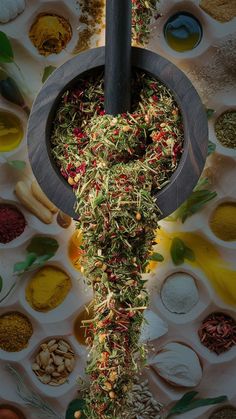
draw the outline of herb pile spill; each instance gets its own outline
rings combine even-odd
[[[115,117],[105,114],[104,105],[103,74],[96,74],[80,80],[72,90],[64,93],[56,115],[51,137],[51,146],[52,154],[60,169],[61,173],[74,190],[76,197],[76,211],[79,217],[78,226],[83,232],[82,255],[82,270],[94,291],[94,318],[85,322],[87,329],[87,342],[91,347],[87,370],[91,378],[90,392],[86,402],[85,415],[92,419],[102,418],[106,419],[118,417],[124,406],[128,392],[132,387],[133,378],[145,360],[146,348],[139,343],[140,330],[143,323],[143,314],[148,305],[148,292],[142,275],[145,271],[155,238],[155,232],[161,215],[154,194],[169,182],[170,177],[177,167],[183,150],[183,124],[180,111],[170,90],[157,80],[141,72],[135,72],[133,76],[132,89],[132,107],[130,112]]]

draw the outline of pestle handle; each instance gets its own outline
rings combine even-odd
[[[106,0],[106,36],[105,59],[105,110],[107,114],[114,115],[120,114],[130,110],[131,95],[130,91],[131,75],[131,37],[132,15],[132,0]]]

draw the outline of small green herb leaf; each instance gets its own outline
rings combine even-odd
[[[155,252],[156,253],[154,253],[149,256],[149,260],[151,261],[155,261],[160,262],[164,261],[164,259],[163,255],[160,254]]]
[[[105,198],[103,195],[103,194],[100,193],[94,200],[94,207],[98,206],[102,203],[104,202]]]
[[[58,249],[59,245],[56,239],[48,237],[42,236],[37,236],[33,237],[26,250],[30,253],[35,253],[37,256],[54,255]]]
[[[207,118],[210,119],[212,117],[215,111],[216,110],[212,109],[208,108],[207,110],[206,108]]]
[[[74,415],[76,411],[84,412],[83,411],[86,405],[85,401],[82,399],[74,399],[69,405],[66,412],[66,418],[64,419],[74,419]],[[82,413],[81,419],[85,419],[85,415]]]
[[[23,170],[26,166],[26,162],[25,161],[17,160],[11,160],[13,161],[8,161],[8,164],[15,169],[19,170]]]
[[[14,61],[14,56],[11,44],[9,39],[5,33],[1,31],[0,32],[0,62],[6,63],[10,63]]]
[[[227,401],[227,396],[221,396],[214,398],[197,399],[193,400],[195,398],[194,397],[199,393],[194,391],[193,392],[189,392],[184,395],[170,410],[167,416],[167,418],[171,417],[173,415],[179,415],[197,408],[205,406],[213,405]]]
[[[185,245],[185,244],[180,238],[176,237],[172,240],[171,248],[170,250],[173,263],[176,265],[179,265],[185,262],[183,261],[186,259],[193,261],[195,260],[195,256],[193,250]]]
[[[171,250],[171,256],[174,264],[177,265],[184,263],[184,256],[185,248],[184,244],[182,240],[176,237],[172,241],[171,247],[170,252]]]
[[[45,67],[44,70],[42,78],[42,83],[44,83],[51,74],[56,68],[55,66],[50,66],[52,65]]]
[[[2,291],[3,285],[3,279],[0,275],[0,293]]]
[[[31,267],[33,268],[31,269],[37,269],[39,267],[43,266],[45,263],[46,262],[54,256],[54,253],[49,254],[43,255],[38,257]]]
[[[208,145],[208,154],[207,154],[208,156],[212,154],[214,151],[215,153],[216,148],[216,144],[215,144],[209,140]]]
[[[16,263],[15,262],[14,269],[14,273],[20,273],[20,272],[28,270],[30,266],[34,263],[37,258],[37,255],[34,253],[29,253],[26,257],[25,261],[20,262]]]

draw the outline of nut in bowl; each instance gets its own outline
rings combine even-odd
[[[31,367],[33,372],[36,376],[39,381],[44,385],[48,385],[54,387],[60,386],[68,382],[69,377],[75,367],[76,355],[70,344],[66,339],[62,338],[57,338],[55,337],[41,343],[40,348],[36,351],[32,361]]]

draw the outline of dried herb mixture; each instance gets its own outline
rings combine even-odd
[[[91,378],[90,392],[87,399],[85,415],[92,419],[102,418],[106,419],[118,417],[125,403],[126,395],[132,387],[133,378],[145,359],[145,347],[139,343],[140,330],[143,322],[143,313],[148,305],[148,294],[142,274],[145,270],[155,237],[154,231],[158,226],[160,215],[153,193],[167,184],[179,161],[183,147],[183,125],[180,112],[172,94],[167,87],[152,77],[136,71],[133,76],[132,94],[133,102],[131,112],[114,117],[105,114],[104,107],[103,75],[95,75],[80,80],[74,89],[65,93],[56,115],[51,139],[53,155],[64,177],[73,188],[76,195],[76,210],[79,217],[78,226],[83,232],[82,259],[83,271],[94,291],[94,318],[85,322],[88,329],[87,342],[91,347],[87,371]]]

